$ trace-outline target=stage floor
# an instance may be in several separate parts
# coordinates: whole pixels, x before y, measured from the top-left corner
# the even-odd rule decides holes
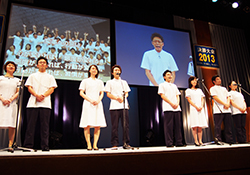
[[[9,152],[5,151],[0,151],[0,157],[9,156],[51,156],[55,155],[58,156],[63,155],[61,156],[80,155],[85,155],[106,154],[125,154],[130,153],[134,154],[141,153],[150,153],[165,152],[163,153],[171,152],[175,152],[179,151],[182,152],[189,151],[193,151],[197,150],[202,151],[214,149],[219,149],[246,148],[250,148],[250,143],[242,144],[233,144],[231,145],[224,143],[224,145],[220,145],[212,144],[204,146],[200,146],[188,145],[185,147],[175,147],[167,148],[166,146],[152,147],[142,147],[131,149],[123,149],[122,147],[118,147],[118,149],[114,150],[110,148],[102,149],[104,148],[99,148],[99,150],[93,150],[89,151],[85,149],[60,149],[56,150],[52,149],[50,151],[46,152],[40,150],[29,152],[24,152],[20,150],[15,150],[14,153]]]

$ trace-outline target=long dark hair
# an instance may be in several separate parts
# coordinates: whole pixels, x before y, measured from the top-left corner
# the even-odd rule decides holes
[[[192,76],[191,77],[190,76],[188,80],[189,88],[192,88],[191,80],[192,82],[193,80],[197,78],[193,76]],[[195,87],[195,88],[199,88],[198,81]]]
[[[99,70],[97,66],[96,65],[91,65],[88,70],[88,77],[92,76],[91,75],[90,70],[92,66],[94,66],[97,70],[97,75],[96,73],[95,77],[98,78],[99,72]]]

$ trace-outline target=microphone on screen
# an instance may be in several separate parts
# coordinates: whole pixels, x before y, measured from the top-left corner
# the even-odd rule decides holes
[[[116,75],[120,75],[122,73],[116,73]]]
[[[26,68],[26,66],[24,65],[22,67],[24,71]]]

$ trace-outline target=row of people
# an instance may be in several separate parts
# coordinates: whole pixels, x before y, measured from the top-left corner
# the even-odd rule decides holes
[[[50,48],[52,47],[56,48],[57,51],[61,50],[64,46],[68,51],[72,48],[79,52],[84,51],[87,53],[90,51],[98,54],[106,52],[110,52],[110,36],[107,37],[107,42],[102,39],[100,40],[99,34],[96,34],[96,40],[92,37],[89,39],[87,38],[89,34],[87,33],[83,33],[84,37],[79,37],[79,32],[74,32],[74,36],[71,37],[71,31],[67,30],[66,32],[65,30],[65,35],[63,34],[59,35],[58,30],[59,29],[52,30],[52,33],[48,33],[49,29],[48,27],[44,26],[44,28],[43,33],[42,33],[38,31],[37,33],[37,29],[35,25],[33,25],[33,31],[31,30],[30,29],[27,33],[26,25],[24,25],[24,36],[21,36],[21,32],[17,31],[15,35],[11,36],[9,36],[9,39],[13,39],[13,45],[15,48],[15,54],[21,51],[25,51],[28,44],[30,45],[31,51],[35,51],[38,44],[42,47],[41,53],[45,53],[49,52]]]
[[[79,127],[84,128],[84,133],[87,143],[87,150],[98,149],[97,145],[101,127],[106,127],[106,123],[101,100],[105,91],[111,100],[110,105],[110,111],[112,127],[111,143],[113,147],[117,147],[119,143],[118,136],[118,128],[119,118],[123,119],[123,102],[125,102],[125,115],[126,123],[125,130],[126,135],[123,140],[124,148],[129,148],[129,131],[128,108],[128,103],[127,99],[130,89],[126,81],[120,78],[121,71],[121,67],[117,65],[113,66],[111,70],[114,79],[107,81],[105,88],[104,83],[98,79],[99,70],[96,65],[91,65],[87,73],[89,78],[82,80],[79,88],[80,92],[80,96],[84,98],[80,123]],[[35,126],[38,115],[40,115],[41,133],[41,148],[45,151],[49,150],[48,144],[49,130],[49,122],[51,107],[50,95],[52,94],[57,86],[56,81],[53,76],[46,73],[46,69],[48,66],[48,60],[41,56],[37,61],[38,72],[30,75],[25,84],[31,95],[27,105],[27,129],[24,144],[25,147],[32,148],[34,143],[34,138]],[[211,94],[218,106],[214,106],[215,137],[221,141],[221,133],[220,126],[222,121],[224,120],[226,140],[229,143],[233,143],[231,123],[230,122],[231,117],[230,104],[232,104],[234,118],[236,129],[238,143],[242,143],[246,142],[244,126],[246,109],[246,105],[243,96],[239,93],[235,91],[237,87],[233,81],[230,85],[231,90],[229,94],[225,87],[220,86],[221,82],[219,75],[212,78],[214,85],[210,90]],[[158,93],[163,100],[162,106],[164,114],[163,118],[166,147],[180,146],[184,146],[181,130],[181,109],[179,103],[179,97],[180,93],[176,85],[172,83],[172,72],[167,70],[162,74],[166,82],[159,84]],[[14,62],[8,62],[3,66],[6,72],[6,76],[1,76],[0,83],[0,89],[1,111],[5,111],[2,116],[0,127],[6,127],[10,128],[9,146],[10,150],[13,143],[15,123],[16,106],[14,102],[18,95],[18,89],[17,87],[19,80],[13,76],[16,66]],[[186,91],[186,97],[190,105],[190,116],[194,139],[197,146],[202,145],[202,128],[207,127],[206,116],[203,106],[203,99],[205,96],[201,90],[197,85],[197,81],[195,77],[189,77],[189,87]],[[94,135],[93,147],[90,142],[90,128],[95,128]],[[221,112],[216,108],[220,108]]]

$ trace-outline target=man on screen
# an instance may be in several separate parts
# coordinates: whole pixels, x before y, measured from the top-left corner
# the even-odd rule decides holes
[[[173,83],[175,79],[175,72],[179,70],[175,61],[172,55],[169,53],[163,50],[164,43],[164,39],[161,35],[157,33],[153,33],[151,36],[152,45],[154,46],[154,49],[145,52],[143,56],[141,64],[141,68],[145,69],[145,73],[149,80],[149,85],[152,86],[158,86],[159,84],[164,82],[164,80],[162,76],[163,72],[167,69],[171,71],[172,71],[172,80],[171,82]]]

